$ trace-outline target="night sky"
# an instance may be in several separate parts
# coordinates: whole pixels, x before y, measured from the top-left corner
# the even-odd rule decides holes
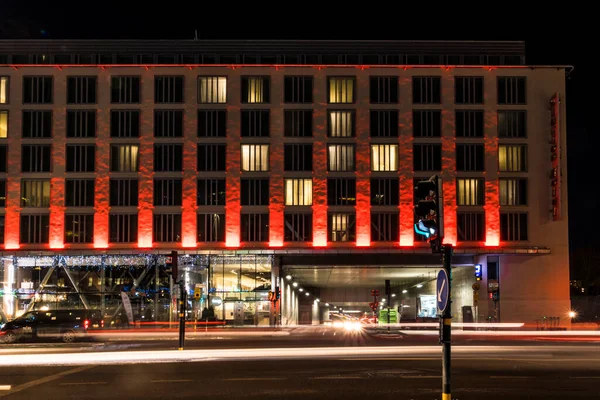
[[[592,149],[599,146],[598,125],[592,126],[592,116],[598,116],[597,99],[587,94],[600,95],[598,80],[591,75],[598,46],[589,39],[596,36],[597,21],[571,11],[566,7],[536,7],[536,14],[524,14],[523,7],[507,2],[489,4],[474,8],[461,4],[446,3],[447,9],[434,10],[437,6],[421,3],[421,8],[383,6],[383,2],[372,3],[376,9],[362,9],[370,3],[353,3],[362,7],[354,10],[351,3],[337,3],[335,8],[328,9],[323,3],[313,7],[309,2],[279,2],[271,8],[267,2],[224,2],[220,8],[217,3],[198,2],[201,6],[194,9],[186,5],[194,2],[138,2],[146,6],[122,6],[134,1],[121,2],[101,1],[96,2],[0,0],[0,39],[31,38],[66,39],[193,39],[196,28],[200,39],[359,39],[404,40],[526,40],[528,64],[547,64],[570,65],[575,67],[567,82],[568,167],[571,264],[573,275],[577,278],[581,255],[591,253],[600,257],[600,235],[596,234],[600,221],[595,193],[600,191],[591,185],[599,180],[590,173],[594,170],[596,157],[592,156]]]

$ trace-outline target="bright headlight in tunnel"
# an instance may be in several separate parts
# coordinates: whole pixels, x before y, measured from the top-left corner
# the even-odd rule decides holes
[[[357,332],[362,330],[362,326],[360,322],[354,321],[347,321],[345,322],[344,323],[344,329],[349,332]]]

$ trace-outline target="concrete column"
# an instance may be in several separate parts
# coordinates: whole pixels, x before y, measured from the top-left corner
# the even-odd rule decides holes
[[[280,276],[280,257],[275,256],[272,264],[271,273],[271,291],[277,291],[278,288],[281,289]],[[276,303],[271,303],[270,312],[270,326],[277,326],[280,322],[281,305],[281,301],[277,301]]]

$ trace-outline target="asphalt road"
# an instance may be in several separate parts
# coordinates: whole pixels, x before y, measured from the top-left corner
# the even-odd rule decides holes
[[[222,350],[193,350],[169,353],[183,356],[180,362],[111,363],[98,366],[95,362],[81,362],[77,365],[53,366],[16,366],[0,368],[0,398],[15,399],[173,399],[180,398],[203,399],[376,399],[441,399],[441,357],[429,347],[408,347],[368,348],[359,346],[348,348],[334,348],[330,354],[321,349],[304,348],[291,355],[275,349],[239,349],[221,357]],[[453,399],[597,399],[600,380],[600,346],[581,344],[577,346],[553,345],[519,347],[491,346],[455,346],[452,361]],[[70,354],[61,358],[67,360]]]

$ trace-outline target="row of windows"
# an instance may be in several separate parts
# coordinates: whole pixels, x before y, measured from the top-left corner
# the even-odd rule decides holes
[[[97,131],[97,110],[66,110],[66,138],[95,138]],[[116,138],[136,138],[141,136],[141,110],[110,110],[110,136]],[[53,114],[51,110],[22,110],[22,138],[52,138]],[[154,110],[153,132],[155,137],[164,137],[175,138],[184,136],[184,110]],[[269,137],[271,132],[270,110],[241,110],[240,119],[240,137]],[[527,138],[526,110],[497,110],[498,137],[503,138]],[[455,110],[455,133],[457,137],[474,138],[483,138],[485,130],[484,110]],[[197,116],[197,137],[227,137],[227,110],[199,110]],[[327,110],[327,137],[346,138],[356,137],[356,110]],[[442,110],[412,110],[413,137],[442,137]],[[370,137],[399,137],[399,110],[370,110]],[[284,110],[284,136],[289,137],[313,137],[313,110]],[[0,109],[0,138],[8,138],[8,111]]]
[[[140,76],[111,76],[110,101],[115,104],[135,104],[141,102],[142,80]],[[98,81],[96,76],[68,76],[67,81],[67,104],[97,104]],[[197,101],[204,104],[226,104],[228,99],[228,78],[224,76],[198,76]],[[49,104],[53,102],[53,76],[24,76],[23,81],[23,104]],[[440,76],[413,76],[412,81],[412,103],[417,104],[440,104],[442,97],[442,84]],[[269,76],[241,76],[241,103],[264,104],[271,102],[271,84]],[[184,76],[154,76],[154,103],[184,103]],[[484,78],[480,76],[454,77],[455,104],[484,104]],[[399,78],[395,76],[371,76],[370,80],[369,97],[371,104],[391,104],[399,102]],[[327,77],[328,104],[351,104],[356,102],[357,90],[356,77],[351,76]],[[313,76],[285,76],[284,81],[284,88],[283,102],[288,103],[313,103]],[[526,104],[526,77],[497,77],[497,104]],[[1,104],[9,102],[9,77],[0,77],[0,94]]]
[[[52,172],[52,144],[23,144],[21,148],[21,173]],[[66,144],[65,172],[96,172],[96,144]],[[183,172],[183,144],[153,144],[153,172]],[[140,166],[139,154],[140,144],[110,144],[110,172],[138,173]],[[399,146],[395,144],[370,144],[370,162],[371,172],[394,172],[399,170]],[[241,172],[270,171],[270,144],[241,144]],[[197,171],[226,171],[226,144],[197,144],[196,167]],[[527,172],[527,144],[505,145],[498,145],[498,166],[500,172]],[[313,171],[313,144],[284,144],[284,171]],[[352,172],[356,170],[356,146],[352,144],[329,144],[327,148],[328,171],[337,172]],[[413,144],[413,171],[442,171],[442,144]],[[485,157],[484,144],[456,144],[456,171],[485,171]],[[9,154],[7,145],[0,145],[0,173],[7,172]]]
[[[65,214],[64,241],[70,244],[93,243],[94,229],[94,214]],[[20,215],[20,244],[48,244],[50,219],[48,214]],[[138,214],[109,214],[109,243],[135,243],[138,239]],[[371,217],[371,240],[375,242],[395,242],[399,240],[399,214],[391,212],[372,212]],[[269,242],[269,213],[247,214],[243,213],[240,218],[241,242]],[[457,238],[459,242],[485,241],[485,232],[484,213],[470,212],[457,212]],[[308,213],[285,213],[284,218],[284,241],[289,242],[312,242],[312,215]],[[328,218],[328,241],[333,242],[352,242],[356,240],[356,218],[354,213],[329,213]],[[182,228],[181,214],[161,214],[153,214],[153,242],[181,242]],[[225,242],[225,214],[197,214],[197,242]],[[527,213],[500,213],[500,241],[528,241]],[[0,216],[0,243],[4,243],[5,216]]]
[[[23,179],[21,182],[20,207],[49,207],[51,203],[51,184],[49,179]],[[95,179],[65,179],[65,207],[95,207]],[[183,206],[183,191],[182,178],[155,178],[153,182],[153,206]],[[332,206],[356,206],[356,180],[352,178],[327,178],[327,205]],[[370,182],[370,205],[375,206],[399,206],[399,180],[395,178],[372,178]],[[138,206],[139,184],[138,179],[110,179],[109,205],[115,207],[125,207]],[[313,202],[313,180],[309,178],[285,178],[284,183],[284,205],[289,206],[311,206]],[[270,181],[266,178],[245,179],[241,179],[240,204],[244,206],[268,206],[270,202]],[[485,202],[485,182],[483,178],[457,178],[456,183],[456,204],[460,206],[483,206]],[[528,199],[527,178],[500,178],[499,183],[499,203],[503,206],[526,206]],[[197,206],[225,206],[227,189],[225,179],[197,179]],[[0,207],[6,207],[6,180],[0,180]]]

